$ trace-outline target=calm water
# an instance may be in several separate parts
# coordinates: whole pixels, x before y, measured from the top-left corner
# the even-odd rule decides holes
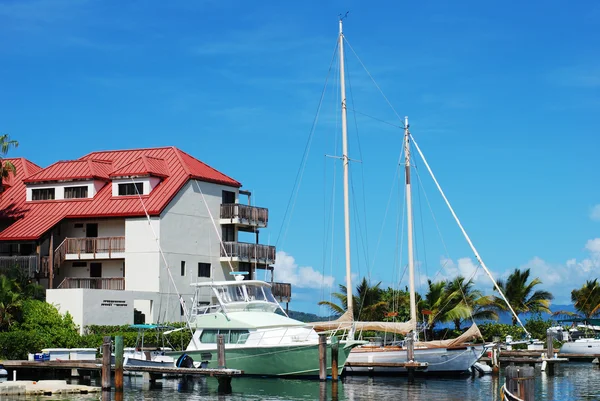
[[[144,384],[140,378],[126,378],[123,401],[158,400],[180,401],[185,400],[219,400],[230,401],[253,400],[334,400],[331,381],[323,385],[316,381],[242,378],[232,379],[233,394],[220,396],[217,391],[217,380],[212,378],[198,378],[191,380],[174,379],[162,380],[162,387]],[[371,401],[412,400],[433,400],[464,401],[479,400],[500,401],[499,388],[503,380],[489,376],[472,378],[468,377],[457,379],[416,379],[414,384],[409,384],[405,378],[381,377],[347,377],[338,384],[337,400],[367,400]],[[553,377],[536,369],[536,400],[600,400],[600,368],[589,363],[572,363],[558,367]],[[101,399],[100,394],[88,395],[43,397],[44,400],[65,400],[84,401]],[[16,398],[0,397],[0,401],[11,400]],[[22,397],[18,400],[33,399]],[[116,399],[113,392],[112,400]]]

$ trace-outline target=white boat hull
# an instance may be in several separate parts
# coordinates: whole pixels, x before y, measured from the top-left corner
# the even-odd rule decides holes
[[[559,353],[564,354],[600,354],[600,339],[579,339],[572,342],[567,342],[562,345],[560,349]]]
[[[482,356],[484,349],[484,345],[468,345],[470,346],[446,348],[428,348],[414,349],[415,361],[420,362],[425,362],[429,365],[423,372],[434,374],[456,374],[467,373],[477,360]],[[366,351],[360,347],[351,352],[344,370],[348,374],[400,374],[408,372],[405,367],[389,367],[375,366],[379,363],[401,363],[407,361],[407,351],[404,349],[392,349],[388,350],[381,348],[371,351]],[[366,367],[352,367],[352,362],[368,363],[372,363],[374,366]]]

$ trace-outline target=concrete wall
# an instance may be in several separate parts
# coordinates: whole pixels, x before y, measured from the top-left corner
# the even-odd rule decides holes
[[[80,327],[80,333],[84,334],[85,326],[92,325],[120,325],[133,324],[134,314],[134,305],[137,300],[147,300],[148,303],[157,304],[160,299],[160,294],[149,292],[127,291],[97,290],[71,289],[53,289],[46,292],[46,301],[56,306],[61,313],[69,312],[73,317],[74,322]],[[149,321],[146,315],[147,323]]]
[[[179,293],[183,295],[184,299],[188,304],[194,293],[190,283],[212,280],[221,280],[232,279],[227,273],[229,268],[225,271],[220,261],[220,248],[219,237],[221,233],[221,227],[219,221],[223,190],[235,192],[237,197],[237,188],[193,180],[188,183],[171,202],[163,212],[161,216],[160,233],[160,243],[170,268]],[[211,264],[211,278],[198,278],[198,262]],[[161,288],[169,288],[170,282],[167,272],[164,266],[161,270]],[[184,275],[181,274],[181,261],[185,261],[185,268]]]

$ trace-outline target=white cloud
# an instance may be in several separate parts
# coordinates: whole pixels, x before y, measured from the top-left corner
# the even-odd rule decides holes
[[[468,257],[459,258],[456,262],[451,259],[445,257],[441,257],[440,262],[442,269],[438,277],[442,279],[453,279],[460,275],[467,279],[472,279],[476,283],[482,283],[484,284],[489,283],[489,279],[485,271],[480,265],[479,269],[478,266],[472,258]],[[483,280],[488,280],[487,282]]]
[[[600,204],[597,204],[591,208],[590,214],[589,216],[591,220],[596,221],[600,221]]]
[[[333,276],[325,276],[308,265],[299,267],[295,261],[295,258],[283,251],[277,251],[276,258],[275,269],[274,273],[277,281],[290,283],[294,286],[301,288],[308,288],[319,289],[323,287],[332,287],[335,280]]]
[[[536,255],[535,257],[520,267],[521,271],[528,269],[531,271],[530,277],[532,278],[539,277],[542,281],[543,285],[550,286],[561,283],[564,283],[565,278],[563,277],[565,270],[562,266],[554,267]]]

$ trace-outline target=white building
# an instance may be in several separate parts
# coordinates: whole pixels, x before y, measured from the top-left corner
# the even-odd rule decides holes
[[[147,323],[184,321],[182,307],[177,294],[181,295],[187,309],[193,294],[190,282],[230,279],[229,271],[248,271],[252,277],[257,269],[271,269],[275,259],[275,247],[259,244],[259,229],[268,226],[268,209],[250,206],[251,194],[240,189],[240,183],[174,147],[161,148],[93,152],[77,160],[56,162],[44,170],[25,159],[9,159],[17,167],[17,174],[4,182],[4,191],[0,199],[0,268],[6,268],[17,263],[47,288],[47,301],[56,305],[61,312],[69,312],[83,332],[87,325],[118,325],[134,323],[134,312]],[[292,290],[290,284],[274,283],[274,291],[283,302],[289,302]],[[239,242],[244,235],[252,242]]]

